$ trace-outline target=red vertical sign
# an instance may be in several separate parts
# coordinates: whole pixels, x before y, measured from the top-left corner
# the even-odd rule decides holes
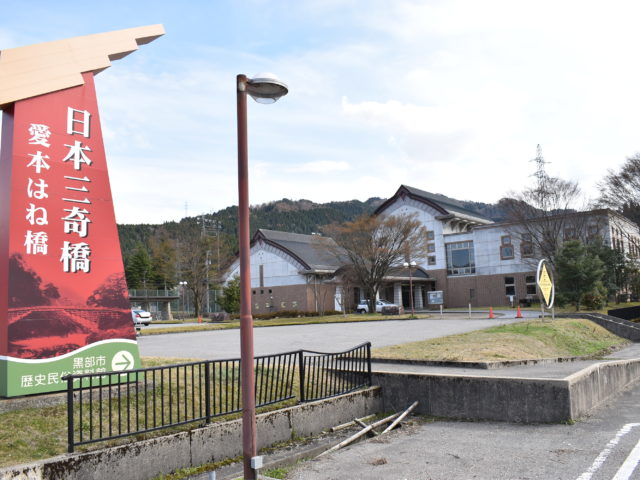
[[[84,73],[84,85],[16,102],[12,113],[6,113],[3,122],[3,142],[0,154],[0,222],[0,290],[0,371],[6,370],[5,381],[0,380],[0,395],[11,396],[64,389],[61,376],[70,373],[85,373],[129,369],[140,364],[131,315],[110,188],[92,72]]]

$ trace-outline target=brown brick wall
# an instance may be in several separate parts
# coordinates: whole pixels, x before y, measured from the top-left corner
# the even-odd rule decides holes
[[[269,313],[275,311],[289,310],[310,311],[315,311],[314,289],[314,285],[291,285],[293,286],[270,287],[252,288],[252,314]],[[318,285],[319,309],[330,310],[334,309],[335,286],[331,285]]]
[[[518,304],[518,300],[526,298],[526,285],[525,276],[535,275],[535,272],[477,276],[447,276],[446,270],[429,270],[429,276],[435,280],[435,290],[444,290],[444,297],[445,307],[452,307],[456,308],[467,307],[470,301],[472,306],[509,306],[509,299],[505,292],[504,278],[510,276],[515,278],[516,292],[514,299],[514,304]],[[474,290],[474,296],[470,300],[470,290]]]
[[[445,306],[450,307],[464,307],[468,306],[470,298],[470,290],[474,289],[474,296],[471,300],[471,306],[509,306],[509,298],[506,294],[504,278],[509,276],[515,278],[516,291],[514,297],[514,304],[517,305],[518,301],[527,297],[525,277],[529,275],[535,275],[535,271],[526,273],[500,274],[495,275],[447,277],[444,290],[445,302]],[[442,284],[437,281],[436,289]]]

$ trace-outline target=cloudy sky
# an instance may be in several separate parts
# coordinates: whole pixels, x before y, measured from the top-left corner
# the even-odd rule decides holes
[[[492,202],[531,183],[537,144],[541,144],[549,174],[578,181],[588,196],[597,196],[596,183],[610,167],[615,169],[640,149],[640,110],[637,20],[640,16],[640,3],[635,1],[391,0],[276,0],[120,1],[101,2],[32,0],[28,2],[0,0],[0,49],[151,24],[163,23],[167,34],[120,61],[96,77],[97,88],[118,223],[156,223],[214,211],[237,203],[235,75],[274,72],[289,85],[290,93],[274,105],[249,104],[250,200],[254,205],[286,197],[320,202],[390,196],[403,184],[465,200]]]

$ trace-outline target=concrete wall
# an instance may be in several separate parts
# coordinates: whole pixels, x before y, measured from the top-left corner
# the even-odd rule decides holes
[[[236,457],[242,454],[241,419],[229,422],[217,423],[185,432],[86,453],[64,455],[31,464],[0,469],[0,480],[72,480],[105,479],[145,480],[180,469]],[[382,411],[382,399],[379,386],[321,401],[312,402],[268,413],[257,415],[258,448],[290,440],[293,435],[309,436],[339,424]]]
[[[586,414],[594,408],[636,382],[640,379],[640,360],[625,360],[616,362],[599,363],[566,378],[571,392],[571,418],[576,419]]]
[[[383,392],[384,410],[391,411],[403,409],[416,400],[420,402],[416,409],[418,413],[440,417],[469,420],[486,420],[530,423],[553,422],[561,422],[571,418],[570,397],[568,382],[561,380],[538,380],[509,378],[408,374],[374,373],[373,378],[374,383],[381,386]]]
[[[390,411],[402,409],[419,399],[418,413],[441,417],[470,420],[486,420],[531,423],[563,422],[577,419],[630,386],[640,379],[640,359],[612,362],[605,362],[594,365],[564,379],[527,379],[504,377],[486,377],[455,375],[427,375],[404,373],[393,374],[373,372],[374,383],[382,387],[384,410]]]

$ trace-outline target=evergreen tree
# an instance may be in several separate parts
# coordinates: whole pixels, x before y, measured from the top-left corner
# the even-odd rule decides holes
[[[240,309],[240,278],[236,275],[231,279],[223,289],[223,293],[222,297],[218,299],[218,303],[225,312],[230,313],[239,313]]]
[[[573,304],[578,312],[582,303],[586,300],[591,308],[604,301],[605,289],[602,281],[604,274],[604,265],[598,256],[593,253],[581,242],[576,239],[565,243],[558,252],[556,266],[558,277],[558,297],[560,301]],[[598,302],[598,297],[603,297],[600,302]]]
[[[176,250],[174,242],[166,238],[158,239],[157,237],[153,237],[150,242],[151,252],[151,283],[158,289],[171,289],[175,283],[176,269]]]
[[[628,290],[631,278],[635,269],[633,263],[624,253],[619,250],[610,248],[601,241],[590,243],[587,248],[589,252],[597,256],[603,263],[603,284],[607,291],[607,296],[616,296],[619,292]]]
[[[148,252],[146,248],[142,243],[138,243],[134,252],[128,260],[125,268],[125,272],[128,288],[132,289],[145,288],[147,287],[147,282],[150,280],[152,271],[151,264],[151,260]]]

